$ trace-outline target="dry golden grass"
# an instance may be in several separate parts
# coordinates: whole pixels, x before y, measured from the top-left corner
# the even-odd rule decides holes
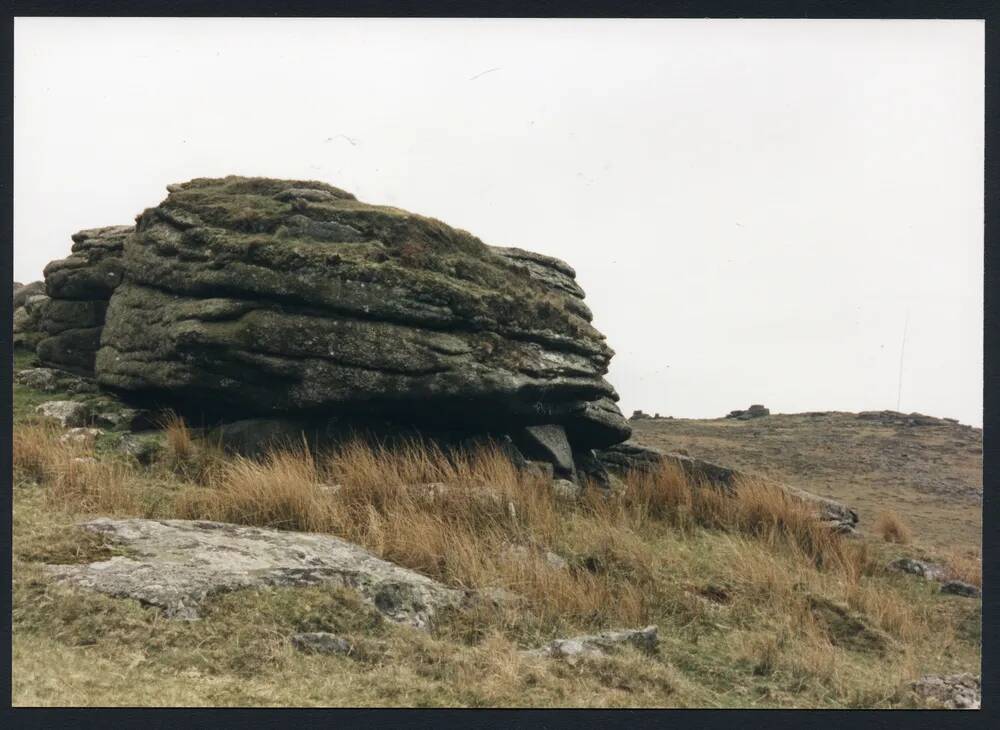
[[[810,506],[765,483],[745,479],[731,496],[689,481],[681,470],[666,465],[657,473],[628,475],[621,490],[609,495],[591,489],[577,502],[559,499],[541,477],[519,472],[497,448],[451,454],[419,441],[392,448],[354,440],[329,453],[315,454],[305,446],[271,452],[258,460],[224,456],[175,419],[163,460],[148,467],[94,452],[89,444],[61,444],[57,428],[19,424],[15,434],[15,474],[41,485],[14,515],[20,559],[54,554],[46,544],[80,513],[196,518],[334,534],[458,588],[504,591],[511,601],[481,601],[442,619],[432,638],[372,636],[371,621],[357,622],[358,608],[345,611],[359,653],[350,659],[303,659],[287,648],[286,633],[332,620],[319,590],[269,596],[231,597],[189,642],[180,631],[160,657],[138,665],[149,682],[165,665],[207,666],[231,688],[212,700],[202,682],[179,680],[163,697],[242,703],[318,701],[314,672],[333,671],[353,684],[324,685],[322,696],[332,703],[397,704],[704,705],[890,706],[900,683],[932,668],[944,651],[968,658],[971,645],[952,624],[942,625],[941,608],[916,583],[909,594],[880,573],[879,545],[838,536],[819,523]],[[105,618],[95,623],[82,614],[73,599],[46,599],[44,612],[26,610],[37,599],[21,598],[18,625],[46,639],[47,657],[63,657],[62,644],[46,638],[53,632],[115,651],[101,637],[107,629],[123,631],[116,644],[144,655],[164,629],[110,599],[91,599]],[[559,663],[528,660],[517,649],[591,629],[652,624],[661,626],[662,660],[628,654],[571,668]],[[847,606],[865,623],[888,634],[900,648],[884,656],[837,645],[837,629],[818,619],[810,604],[815,595]],[[69,695],[22,649],[18,663],[38,675],[35,681],[20,680],[19,697],[72,699],[87,698],[88,673],[76,662]],[[97,695],[114,704],[136,701],[124,686],[105,677]],[[92,554],[98,548],[67,539],[54,555]],[[767,696],[733,693],[738,684],[767,686]],[[951,569],[971,571],[975,556],[956,555]],[[17,584],[27,596],[44,584],[29,577]],[[148,492],[159,482],[168,483],[152,506]],[[252,686],[235,678],[270,676]],[[110,625],[121,610],[125,629]],[[966,605],[955,601],[946,610],[960,612]]]
[[[923,546],[936,549],[981,547],[982,501],[969,498],[974,490],[982,494],[983,476],[982,431],[945,423],[928,427],[899,428],[857,418],[855,413],[830,413],[824,414],[773,414],[767,418],[748,421],[733,419],[643,419],[633,422],[633,440],[642,445],[669,451],[684,449],[700,458],[749,473],[765,470],[769,478],[839,501],[856,509],[866,532],[871,528],[879,511],[891,507],[903,517]],[[930,493],[925,487],[929,477],[942,487]]]
[[[982,588],[982,561],[978,550],[953,550],[946,553],[945,565],[951,577]]]
[[[19,475],[23,478],[41,483],[53,477],[57,470],[57,465],[74,456],[83,455],[83,450],[76,444],[68,444],[60,441],[61,429],[49,423],[18,423],[13,431],[12,452],[15,475]]]
[[[184,419],[172,411],[166,411],[161,418],[159,425],[164,434],[168,453],[175,459],[182,462],[190,461],[195,454],[196,446],[195,441]]]
[[[781,550],[810,565],[835,572],[854,582],[871,566],[863,546],[848,543],[818,522],[812,507],[769,485],[746,479],[731,496],[705,485],[692,485],[681,469],[666,464],[656,473],[631,475],[624,490],[610,496],[592,489],[576,504],[557,499],[543,478],[519,472],[499,449],[488,446],[474,452],[446,453],[434,445],[415,441],[392,449],[356,439],[325,455],[315,455],[306,447],[274,451],[257,460],[238,457],[223,461],[210,484],[182,490],[172,506],[175,516],[335,534],[369,548],[378,555],[458,587],[475,590],[502,588],[527,599],[544,622],[568,619],[585,623],[617,622],[632,625],[650,621],[651,606],[664,598],[655,578],[660,557],[652,549],[644,533],[668,527],[686,531],[705,528],[742,534],[771,549]],[[547,549],[566,555],[572,564],[568,570],[545,559]],[[512,554],[511,545],[528,548]]]
[[[14,472],[46,486],[45,496],[50,505],[87,513],[102,512],[113,514],[128,514],[141,511],[136,491],[129,484],[135,477],[135,469],[127,461],[95,458],[93,440],[75,441],[62,440],[62,430],[45,424],[26,424],[18,426],[14,434]]]
[[[877,516],[873,528],[874,532],[887,542],[905,545],[910,543],[912,539],[912,532],[910,528],[899,514],[892,510],[883,510]]]

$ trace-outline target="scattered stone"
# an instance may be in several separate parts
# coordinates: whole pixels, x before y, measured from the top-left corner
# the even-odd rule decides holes
[[[126,406],[107,396],[88,400],[86,404],[92,421],[96,425],[116,431],[139,431],[148,429],[157,425],[155,416],[149,411]]]
[[[89,411],[85,404],[75,401],[65,401],[50,401],[43,403],[36,407],[35,411],[44,417],[55,420],[64,428],[73,428],[85,426],[89,421]]]
[[[933,707],[942,707],[948,709],[980,709],[981,703],[981,678],[971,674],[965,673],[953,675],[926,675],[911,683],[910,687],[914,694],[922,701],[929,704]]]
[[[295,648],[305,653],[316,654],[333,654],[348,655],[353,652],[353,645],[344,638],[328,632],[306,632],[292,635],[289,639]]]
[[[928,562],[905,557],[901,557],[892,561],[886,566],[889,571],[902,572],[919,576],[929,580],[943,580],[946,574],[946,570],[941,566]]]
[[[119,448],[124,453],[134,458],[140,465],[147,466],[155,462],[164,451],[164,445],[159,436],[140,436],[129,434],[124,434],[121,439]]]
[[[44,392],[66,392],[72,394],[93,393],[98,391],[96,383],[92,380],[61,370],[50,368],[39,367],[22,369],[14,374],[14,379],[16,383]]]
[[[941,584],[940,592],[944,594],[976,598],[981,596],[981,590],[977,587],[971,584],[958,580],[950,580]]]
[[[658,629],[654,624],[641,629],[610,630],[591,635],[586,635],[565,639],[556,639],[540,648],[523,652],[527,656],[540,656],[566,659],[572,663],[580,657],[589,657],[613,653],[625,646],[632,646],[647,654],[655,653],[658,643]]]
[[[439,608],[460,604],[462,594],[412,570],[381,560],[361,547],[329,535],[292,532],[205,521],[126,519],[118,520],[103,518],[82,524],[85,529],[100,534],[131,552],[129,557],[118,555],[104,561],[80,565],[52,565],[47,568],[61,581],[118,597],[129,597],[163,609],[170,618],[197,619],[199,606],[211,594],[259,586],[298,586],[332,583],[357,590],[362,598],[391,620],[425,629]]]
[[[59,438],[60,443],[67,444],[92,444],[98,436],[104,433],[102,429],[83,427],[77,427],[70,429]]]
[[[582,492],[582,488],[577,484],[565,479],[555,479],[552,483],[552,493],[559,499],[570,500],[575,500],[579,498]]]

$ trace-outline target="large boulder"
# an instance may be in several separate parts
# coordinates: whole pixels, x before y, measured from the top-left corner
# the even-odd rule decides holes
[[[509,432],[530,425],[561,425],[575,449],[602,448],[627,438],[631,430],[615,405],[617,394],[604,378],[612,352],[592,323],[573,269],[557,259],[516,249],[490,247],[471,234],[399,209],[361,203],[350,194],[323,183],[232,177],[170,185],[167,199],[138,218],[135,234],[125,238],[123,280],[110,299],[96,363],[97,380],[106,387],[214,416],[247,417],[283,414],[385,417],[416,425],[461,427],[469,431]],[[87,289],[94,277],[72,282],[69,273],[58,291]],[[58,267],[52,274],[77,268]]]
[[[95,354],[99,348],[108,300],[121,281],[124,272],[123,251],[124,243],[133,231],[133,226],[113,226],[81,231],[72,236],[73,244],[70,257],[50,262],[44,269],[47,300],[37,319],[37,328],[44,334],[35,344],[37,356],[42,363],[81,374],[93,374]]]

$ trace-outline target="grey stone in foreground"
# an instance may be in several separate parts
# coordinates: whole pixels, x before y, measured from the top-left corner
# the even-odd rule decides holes
[[[204,521],[131,519],[119,520],[103,518],[83,524],[83,528],[104,535],[133,553],[130,557],[118,556],[92,564],[48,566],[58,580],[118,597],[128,597],[163,609],[170,618],[198,619],[200,604],[212,594],[260,586],[304,586],[328,583],[352,588],[390,620],[425,629],[438,608],[459,604],[462,594],[412,570],[382,560],[361,547],[329,535],[291,532]]]
[[[981,679],[971,674],[966,673],[954,675],[927,675],[911,683],[911,688],[915,695],[926,703],[950,709],[980,709],[981,701]]]
[[[352,653],[353,647],[345,638],[326,632],[306,632],[292,635],[290,641],[295,648],[305,653],[320,654],[341,654],[346,655]]]
[[[658,642],[658,628],[654,624],[641,629],[609,630],[592,635],[586,635],[565,639],[556,639],[540,648],[523,652],[526,656],[536,656],[572,659],[583,656],[595,656],[612,653],[624,646],[629,645],[649,654],[655,652]]]

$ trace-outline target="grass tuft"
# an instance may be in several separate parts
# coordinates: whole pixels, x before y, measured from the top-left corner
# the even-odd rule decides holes
[[[910,543],[912,539],[912,532],[910,528],[899,514],[892,510],[883,510],[877,515],[874,527],[875,534],[879,535],[884,541],[899,544],[905,545]]]

